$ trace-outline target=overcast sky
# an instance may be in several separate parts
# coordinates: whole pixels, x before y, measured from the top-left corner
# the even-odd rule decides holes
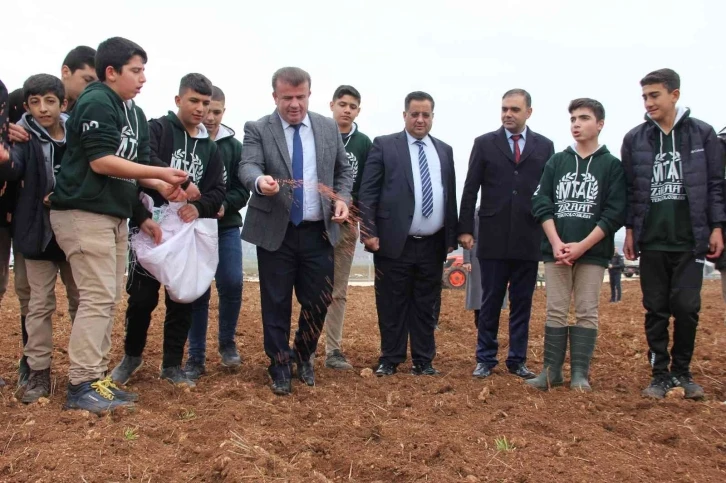
[[[352,84],[362,93],[362,112],[357,121],[361,130],[372,137],[402,130],[403,99],[410,90],[427,90],[436,101],[433,135],[453,145],[460,198],[473,138],[500,127],[499,112],[501,95],[510,88],[525,88],[532,94],[534,111],[529,126],[553,140],[558,151],[570,144],[568,102],[576,97],[593,97],[605,104],[606,124],[601,139],[618,156],[623,134],[643,120],[639,81],[647,72],[664,67],[674,68],[682,77],[682,104],[692,108],[692,114],[720,129],[726,124],[725,102],[719,93],[726,77],[723,53],[726,46],[725,1],[616,0],[594,2],[581,0],[435,1],[325,1],[297,2],[284,0],[248,2],[183,0],[90,2],[36,0],[32,2],[7,1],[3,8],[3,43],[0,76],[10,89],[21,86],[27,76],[42,72],[58,75],[66,52],[81,43],[95,47],[110,36],[124,36],[140,44],[148,52],[147,82],[136,101],[151,119],[173,108],[180,77],[189,72],[202,72],[225,91],[228,100],[225,123],[236,130],[241,141],[244,122],[273,112],[270,77],[279,66],[294,65],[306,69],[312,76],[311,110],[327,115],[333,90],[340,84]]]

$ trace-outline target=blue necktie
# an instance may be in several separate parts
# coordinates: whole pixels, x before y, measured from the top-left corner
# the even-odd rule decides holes
[[[292,159],[292,167],[294,184],[293,189],[293,196],[290,217],[291,222],[296,226],[300,224],[303,220],[303,211],[304,197],[303,182],[304,178],[303,171],[303,148],[300,133],[301,124],[291,126],[294,128]]]
[[[433,212],[433,193],[431,179],[426,156],[424,150],[424,143],[420,139],[414,142],[419,146],[419,154],[418,156],[421,181],[422,195],[422,213],[424,217],[429,218]]]

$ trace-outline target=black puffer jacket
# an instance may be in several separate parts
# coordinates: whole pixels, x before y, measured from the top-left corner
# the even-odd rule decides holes
[[[681,154],[684,185],[686,190],[695,244],[694,254],[699,255],[707,254],[709,247],[709,240],[712,229],[726,223],[726,214],[724,202],[724,158],[721,146],[714,129],[708,124],[695,118],[691,118],[688,109],[680,115],[680,144],[678,148]],[[636,255],[639,251],[639,242],[641,238],[650,206],[653,168],[660,128],[646,115],[646,122],[628,132],[623,141],[621,157],[626,176],[628,203],[626,214],[626,228],[633,229]]]

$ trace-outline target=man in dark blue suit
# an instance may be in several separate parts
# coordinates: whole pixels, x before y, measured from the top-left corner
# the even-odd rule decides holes
[[[485,134],[475,139],[461,201],[459,232],[459,240],[464,248],[470,249],[473,244],[474,214],[478,192],[481,191],[477,256],[480,262],[482,293],[476,354],[477,364],[472,376],[482,378],[488,377],[497,363],[499,318],[503,298],[509,285],[510,315],[509,325],[510,343],[506,364],[510,372],[526,379],[536,377],[525,365],[532,300],[541,253],[540,246],[542,232],[531,213],[531,198],[538,184],[546,162],[554,153],[553,142],[529,129],[525,125],[532,112],[530,94],[521,89],[513,89],[503,95],[501,117],[503,126],[496,131]]]
[[[367,250],[374,253],[376,301],[381,337],[381,353],[376,375],[385,376],[395,373],[398,365],[406,360],[407,344],[410,334],[413,375],[435,375],[439,372],[431,366],[435,353],[434,329],[438,321],[437,308],[440,302],[443,265],[447,254],[456,247],[457,217],[453,150],[449,145],[429,135],[433,120],[434,99],[426,92],[412,92],[406,97],[404,114],[405,128],[403,132],[377,137],[374,141],[364,169],[359,195],[361,215],[361,238]]]

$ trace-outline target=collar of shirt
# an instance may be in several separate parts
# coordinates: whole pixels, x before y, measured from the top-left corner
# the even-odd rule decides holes
[[[432,141],[428,135],[425,136],[425,137],[420,140],[428,147],[433,147]],[[415,143],[415,141],[420,141],[409,134],[408,131],[405,131],[407,136],[408,144],[411,145]]]
[[[528,129],[525,125],[525,129],[519,134],[521,134],[521,138],[522,140],[526,141],[527,135],[527,131]],[[508,142],[514,134],[509,131],[505,128],[505,131]]]
[[[285,130],[292,125],[282,118],[278,111],[278,117],[279,115],[282,124],[283,130]],[[310,127],[310,123],[309,114],[306,113],[306,115],[304,119],[303,119],[301,123],[303,126]]]

